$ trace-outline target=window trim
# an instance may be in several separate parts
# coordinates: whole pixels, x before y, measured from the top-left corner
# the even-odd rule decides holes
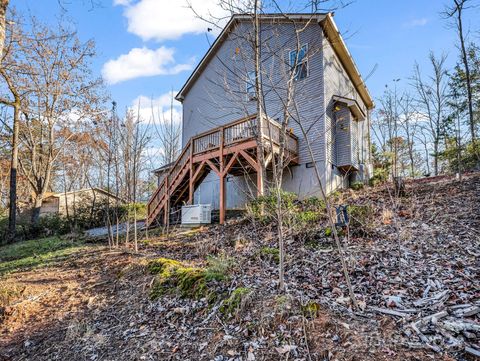
[[[309,66],[308,55],[307,55],[309,50],[308,43],[305,43],[300,46],[300,50],[304,48],[305,46],[305,54],[302,60],[296,64],[296,66],[294,70],[293,68],[293,64],[291,63],[292,57],[292,53],[298,53],[297,52],[297,49],[288,51],[288,62],[290,69],[290,71],[295,71],[295,73],[294,80],[298,81],[307,78],[309,75]],[[299,74],[301,74],[296,70],[305,63],[306,73],[305,77],[299,78]],[[295,54],[295,58],[298,56]]]

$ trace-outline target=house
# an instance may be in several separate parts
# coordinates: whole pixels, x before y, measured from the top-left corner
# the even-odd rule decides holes
[[[182,140],[183,150],[179,158],[159,180],[159,186],[149,201],[147,222],[168,221],[172,212],[177,212],[183,204],[211,203],[214,209],[220,209],[220,221],[224,222],[226,209],[242,208],[251,198],[256,196],[263,183],[272,182],[271,162],[281,156],[286,166],[281,186],[303,198],[320,195],[315,172],[315,161],[322,179],[322,184],[327,192],[347,186],[354,181],[366,181],[372,173],[372,163],[370,157],[370,113],[374,106],[371,96],[336,26],[331,13],[321,14],[268,14],[260,16],[260,72],[266,118],[258,124],[253,49],[254,28],[251,15],[234,15],[217,38],[176,96],[183,108]],[[265,181],[259,171],[259,157],[262,149],[268,173]],[[280,138],[282,126],[288,119],[288,130],[284,140],[285,148],[282,152]]]
[[[123,200],[108,192],[99,188],[89,188],[66,192],[53,193],[47,194],[42,203],[42,206],[40,210],[40,216],[62,215],[64,216],[69,215],[73,216],[78,208],[85,208],[92,207],[96,204],[102,203],[108,200],[112,206],[118,203],[123,203]]]

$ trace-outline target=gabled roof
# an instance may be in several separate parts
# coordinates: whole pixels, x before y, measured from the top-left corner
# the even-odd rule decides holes
[[[334,21],[332,13],[319,14],[299,13],[293,14],[263,14],[259,17],[261,21],[302,21],[315,20],[323,29],[334,50],[341,62],[360,96],[368,109],[374,108],[374,103],[355,63],[349,52],[343,39],[340,34]],[[213,58],[223,42],[227,39],[228,35],[237,23],[252,20],[252,15],[246,14],[239,14],[233,15],[225,27],[196,67],[176,96],[175,99],[182,102],[185,96],[193,85],[212,58]]]
[[[165,172],[171,169],[175,163],[176,162],[171,162],[153,170],[152,173],[156,174],[157,175]]]
[[[333,101],[342,103],[346,105],[354,115],[355,119],[360,120],[365,118],[365,114],[362,109],[359,105],[357,101],[354,99],[341,96],[337,95],[333,95]]]
[[[86,188],[64,192],[52,193],[48,194],[45,198],[54,197],[52,198],[57,198],[62,197],[66,195],[73,194],[79,194],[91,191],[101,193],[108,196],[112,198],[119,198],[117,199],[121,200],[123,199],[121,197],[117,197],[116,195],[112,193],[97,187],[94,187],[90,188]]]

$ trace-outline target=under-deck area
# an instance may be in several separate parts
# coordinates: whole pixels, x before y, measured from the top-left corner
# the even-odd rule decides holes
[[[148,211],[147,224],[152,225],[156,223],[168,224],[172,210],[179,210],[182,205],[193,204],[194,198],[194,191],[210,172],[214,172],[220,180],[219,199],[220,223],[224,224],[226,211],[226,188],[225,183],[227,175],[251,175],[256,178],[257,193],[262,180],[258,159],[259,151],[259,138],[263,145],[265,164],[270,166],[274,157],[279,157],[282,129],[279,123],[271,119],[265,119],[261,129],[262,137],[257,137],[258,129],[256,116],[251,116],[224,125],[192,137],[183,149],[177,160],[161,180],[157,189],[148,202]],[[285,164],[296,164],[298,160],[298,138],[290,132],[286,132],[283,155]]]

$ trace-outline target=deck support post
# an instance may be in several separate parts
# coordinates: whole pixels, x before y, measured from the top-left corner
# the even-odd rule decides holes
[[[194,190],[193,178],[194,174],[193,167],[193,142],[190,148],[189,170],[189,189],[188,204],[191,205],[193,204],[193,199],[194,195],[193,188]]]
[[[222,173],[219,177],[220,179],[220,197],[219,201],[220,205],[220,224],[224,224],[225,220],[226,206],[225,202],[226,196],[225,181],[225,177]]]
[[[169,214],[170,196],[170,192],[169,188],[170,186],[168,176],[167,174],[167,178],[165,180],[166,193],[167,197],[167,201],[165,202],[164,211],[164,225],[168,227],[169,223]]]
[[[220,192],[220,201],[219,199],[220,207],[220,224],[224,224],[225,220],[226,206],[225,201],[226,197],[225,193],[226,191],[225,186],[225,182],[224,161],[224,127],[221,127],[220,132],[220,141],[219,164],[219,170]]]

